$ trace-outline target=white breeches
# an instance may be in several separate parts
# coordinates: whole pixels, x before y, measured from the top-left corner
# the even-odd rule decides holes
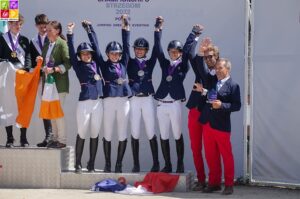
[[[128,98],[129,97],[108,97],[103,99],[104,115],[103,121],[104,123],[104,136],[105,140],[110,141],[112,140],[112,136],[115,125],[116,126],[118,135],[118,140],[120,141],[124,141],[127,137],[127,132],[128,120],[129,116],[130,104]],[[115,121],[116,118],[116,123]]]
[[[181,100],[180,102],[179,100],[172,103],[166,103],[158,102],[157,113],[158,121],[161,137],[164,140],[169,139],[170,125],[171,122],[172,133],[173,132],[174,139],[179,139],[181,135],[182,125],[182,115]]]
[[[90,137],[93,138],[99,137],[98,136],[101,128],[103,112],[103,108],[102,99],[99,99],[95,100],[91,100],[79,101],[77,105],[77,121],[78,133],[81,139],[86,139],[87,137],[88,132],[90,129]]]
[[[154,108],[153,97],[152,96],[142,97],[135,97],[135,96],[130,99],[130,111],[131,129],[131,133],[134,139],[139,139],[140,133],[141,118],[143,118],[144,124],[145,124],[145,128],[148,139],[152,139],[155,134],[155,112]]]

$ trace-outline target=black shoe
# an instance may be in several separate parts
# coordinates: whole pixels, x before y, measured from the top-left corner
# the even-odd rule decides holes
[[[37,147],[47,147],[48,143],[49,140],[47,138],[45,139],[40,143],[37,144]]]
[[[15,138],[12,137],[8,138],[6,144],[6,148],[13,148],[14,146],[14,139]]]
[[[192,190],[193,191],[203,191],[206,186],[207,185],[203,182],[204,183],[196,182],[193,187]]]
[[[29,144],[26,138],[25,140],[21,140],[20,145],[22,147],[29,147]]]
[[[213,193],[215,191],[220,191],[221,190],[221,186],[217,185],[215,186],[211,186],[209,185],[205,188],[204,188],[202,192],[205,193]]]
[[[47,145],[46,147],[49,148],[56,148],[58,142],[56,141],[50,140]]]
[[[88,172],[92,172],[91,173],[95,172],[94,165],[97,151],[98,147],[98,137],[94,138],[90,138],[90,156],[87,166]]]
[[[233,194],[233,186],[225,186],[224,190],[222,191],[222,195],[229,195]]]

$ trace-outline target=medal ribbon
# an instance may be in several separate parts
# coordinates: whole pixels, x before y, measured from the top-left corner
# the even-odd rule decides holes
[[[119,78],[121,77],[122,73],[121,67],[119,63],[117,63],[112,65],[116,66],[115,67],[117,74]]]
[[[16,50],[18,47],[19,43],[19,39],[20,35],[18,35],[16,42],[15,44],[13,41],[12,36],[9,30],[8,35],[11,45],[13,51],[16,52]]]
[[[146,62],[144,59],[141,63],[137,58],[136,61],[138,65],[140,70],[143,70],[145,68]]]
[[[97,72],[96,64],[93,60],[93,62],[91,62],[91,68],[95,74],[99,74]]]
[[[41,37],[42,36],[38,35],[38,43],[41,50],[43,49],[43,45],[42,42]]]
[[[175,62],[175,64],[169,66],[168,69],[168,75],[172,75],[174,72],[176,68],[182,61],[181,60],[177,62]]]

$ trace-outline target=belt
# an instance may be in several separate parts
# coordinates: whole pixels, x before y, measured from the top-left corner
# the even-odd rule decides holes
[[[149,95],[143,93],[139,93],[134,96],[138,97],[148,97]]]
[[[156,99],[160,102],[165,103],[174,103],[176,100],[169,101],[158,99]]]

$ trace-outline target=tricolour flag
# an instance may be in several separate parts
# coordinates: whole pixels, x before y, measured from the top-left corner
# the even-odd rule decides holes
[[[41,104],[39,117],[45,119],[57,119],[63,117],[64,115],[59,99],[58,91],[57,90],[54,77],[50,74],[48,74],[46,78],[46,81],[44,87]]]
[[[16,119],[17,126],[19,127],[23,127],[28,128],[29,126],[32,115],[34,108],[37,93],[40,75],[40,71],[42,63],[42,59],[38,59],[37,61],[37,65],[32,72],[27,72],[23,70],[17,70],[16,72],[15,89],[15,93],[17,101],[18,109],[18,115]]]
[[[38,65],[31,73],[21,70],[12,64],[11,62],[4,61],[0,63],[0,120],[0,125],[4,126],[8,126],[17,124],[18,127],[24,127],[28,129],[34,108],[37,91],[39,81],[40,73],[40,69],[43,61],[38,61]]]

